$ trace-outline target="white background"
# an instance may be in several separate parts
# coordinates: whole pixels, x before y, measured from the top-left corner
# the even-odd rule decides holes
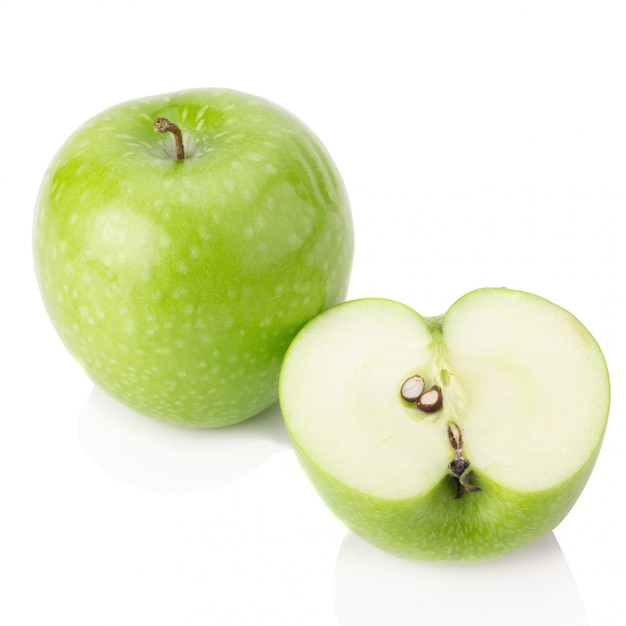
[[[536,624],[605,626],[623,624],[625,542],[622,509],[626,491],[623,455],[626,370],[624,214],[626,199],[626,5],[622,2],[403,2],[279,1],[23,2],[4,8],[0,55],[2,94],[1,318],[2,402],[0,412],[0,623],[18,626],[54,623],[127,626],[265,624],[279,626],[440,624],[458,618],[465,624]],[[536,545],[510,558],[472,569],[415,563],[385,556],[352,536],[325,508],[302,475],[285,436],[278,409],[229,431],[195,433],[169,428],[128,412],[97,391],[61,345],[41,305],[32,268],[30,235],[33,207],[39,183],[51,156],[76,126],[106,107],[134,97],[200,86],[231,87],[273,99],[303,119],[323,139],[343,174],[353,207],[357,246],[350,297],[379,296],[399,299],[427,316],[443,312],[459,296],[480,286],[504,286],[536,292],[578,315],[603,347],[613,381],[612,411],[603,450],[589,485],[564,523]]]

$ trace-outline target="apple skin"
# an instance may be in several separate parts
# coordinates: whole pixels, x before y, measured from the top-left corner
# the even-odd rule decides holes
[[[281,373],[280,398],[283,415],[299,464],[330,511],[352,531],[376,547],[399,556],[423,560],[443,560],[476,562],[494,559],[522,548],[556,527],[567,515],[584,489],[598,457],[608,417],[609,385],[606,363],[598,345],[581,323],[565,310],[537,296],[518,291],[497,288],[476,290],[458,300],[443,317],[424,318],[409,307],[395,301],[373,298],[341,303],[309,322],[292,342]],[[411,337],[412,331],[428,327],[431,347],[441,342],[449,315],[466,301],[506,297],[513,303],[527,301],[562,311],[563,323],[573,328],[572,341],[592,351],[590,360],[606,387],[591,388],[589,392],[598,394],[597,423],[586,436],[592,444],[585,459],[570,476],[546,488],[522,491],[492,480],[481,465],[480,458],[472,458],[473,485],[481,491],[457,497],[457,487],[444,470],[431,488],[411,497],[394,498],[374,495],[338,479],[333,463],[334,448],[341,444],[342,454],[353,466],[374,466],[375,459],[371,448],[362,449],[358,432],[322,430],[330,452],[313,449],[301,442],[320,429],[308,403],[302,404],[302,399],[337,393],[323,382],[332,376],[344,398],[332,405],[325,401],[320,410],[331,416],[333,422],[341,422],[341,412],[356,404],[360,422],[365,423],[370,404],[390,423],[404,420],[407,403],[399,397],[401,384],[412,371],[401,358],[414,364],[422,358]],[[376,335],[384,328],[389,345],[373,344],[363,352],[374,360],[381,354],[394,357],[386,360],[385,374],[398,381],[397,392],[385,396],[385,405],[376,399],[376,381],[368,372],[371,363],[349,361],[336,340],[340,335],[346,346],[365,345]],[[378,467],[386,484],[393,484],[397,479],[396,468]],[[380,441],[392,438],[393,431],[380,425]],[[493,312],[487,308],[483,316],[486,327],[493,321]],[[342,368],[349,372],[348,384],[342,377]],[[305,406],[307,418],[300,417]],[[386,381],[380,384],[387,392]],[[561,346],[552,346],[559,353]],[[410,470],[420,471],[417,465]]]
[[[424,560],[453,560],[475,562],[494,559],[522,548],[556,527],[565,517],[575,503],[586,484],[598,456],[600,444],[588,462],[575,476],[552,488],[538,493],[515,493],[485,478],[476,477],[475,485],[481,488],[480,499],[470,495],[455,500],[455,487],[447,476],[427,494],[399,501],[376,498],[344,485],[311,461],[292,438],[292,443],[301,467],[328,508],[351,530],[376,547],[399,556]]]
[[[193,427],[219,427],[249,419],[277,400],[278,377],[283,357],[292,338],[308,320],[346,297],[353,255],[353,231],[348,198],[338,170],[318,138],[296,117],[267,100],[232,90],[197,89],[129,101],[106,110],[78,128],[55,155],[43,179],[36,204],[33,232],[34,264],[45,307],[62,341],[98,386],[137,411],[162,420]],[[181,126],[186,152],[185,160],[176,160],[173,135],[156,133],[151,122],[162,116]]]

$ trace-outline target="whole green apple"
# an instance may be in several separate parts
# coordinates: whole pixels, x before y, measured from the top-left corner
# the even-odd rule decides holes
[[[129,101],[106,110],[78,128],[56,154],[42,181],[35,212],[33,244],[36,273],[46,310],[65,345],[99,386],[132,408],[159,419],[193,427],[217,427],[243,421],[277,400],[278,375],[285,352],[294,335],[310,318],[345,298],[353,255],[353,232],[348,198],[336,167],[318,138],[300,120],[270,101],[231,90],[197,89]]]
[[[379,299],[357,300],[332,307],[307,324],[295,338],[286,355],[280,381],[280,401],[286,425],[303,468],[331,510],[362,538],[392,553],[423,559],[485,560],[519,549],[555,527],[570,510],[587,482],[600,448],[609,410],[609,378],[601,349],[585,327],[567,311],[535,295],[507,289],[480,289],[460,298],[443,317],[427,319],[400,303]]]

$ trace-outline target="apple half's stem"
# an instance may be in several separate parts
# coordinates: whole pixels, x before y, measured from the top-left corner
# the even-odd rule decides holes
[[[457,424],[451,422],[448,426],[448,438],[451,446],[455,453],[455,457],[448,467],[449,473],[456,485],[457,490],[456,495],[456,499],[462,497],[466,491],[473,492],[480,491],[480,487],[470,484],[469,480],[473,473],[470,469],[470,462],[462,455],[462,434]]]
[[[184,160],[185,154],[182,136],[182,133],[179,126],[166,118],[159,117],[153,120],[153,126],[157,132],[162,133],[171,132],[174,136],[175,139],[176,155],[177,160]]]

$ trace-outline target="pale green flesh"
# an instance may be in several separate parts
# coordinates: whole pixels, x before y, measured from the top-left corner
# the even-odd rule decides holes
[[[475,466],[499,484],[521,491],[544,490],[563,482],[587,462],[601,439],[608,410],[608,381],[604,359],[594,339],[572,315],[544,300],[517,292],[481,291],[459,301],[446,316],[442,327],[450,371],[455,373],[451,391],[458,387],[458,394],[453,399],[464,436],[464,449]]]
[[[345,298],[352,259],[352,228],[348,200],[336,167],[317,138],[297,118],[263,99],[227,90],[200,89],[133,101],[111,108],[79,128],[56,155],[41,186],[34,223],[35,265],[45,305],[64,343],[98,385],[137,410],[159,418],[191,426],[219,426],[247,419],[276,400],[279,370],[285,351],[296,332],[314,315]],[[182,128],[187,155],[184,161],[175,161],[173,136],[156,134],[151,124],[154,117],[168,117]]]
[[[388,303],[371,300],[355,306],[334,309],[331,315],[316,320],[307,337],[301,334],[290,349],[288,365],[283,372],[281,401],[289,429],[301,447],[309,452],[316,463],[329,470],[340,480],[359,490],[384,497],[403,498],[428,489],[440,480],[442,471],[452,458],[452,451],[447,443],[446,424],[434,420],[403,402],[399,394],[401,383],[419,367],[422,372],[429,362],[432,336],[425,322],[406,307],[394,306],[390,317]],[[361,316],[356,308],[367,309]],[[333,340],[325,339],[328,332]]]
[[[358,533],[390,550],[424,558],[487,558],[520,546],[555,526],[573,505],[591,470],[605,427],[609,400],[608,379],[603,356],[590,334],[566,311],[536,296],[508,290],[488,289],[474,292],[458,301],[441,321],[425,320],[402,304],[383,300],[361,300],[341,305],[316,318],[299,334],[289,350],[281,377],[281,404],[285,420],[304,467],[331,508]],[[463,452],[474,472],[472,480],[483,491],[465,494],[459,501],[447,466],[455,456],[446,435],[450,421],[458,425],[464,436]],[[399,397],[403,381],[415,373],[423,376],[427,387],[437,383],[443,390],[443,408],[429,415]]]

